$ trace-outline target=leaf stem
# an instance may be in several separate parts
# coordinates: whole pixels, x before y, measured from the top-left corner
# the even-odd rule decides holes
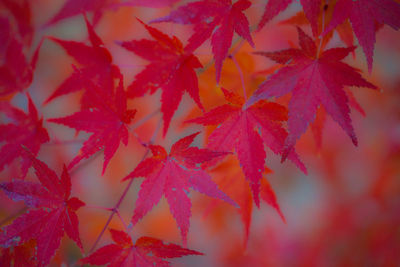
[[[246,106],[247,100],[247,96],[246,89],[245,85],[244,74],[238,62],[234,56],[235,55],[230,55],[229,57],[234,63],[238,71],[241,81],[243,91],[243,95],[245,99],[245,102],[244,107]]]
[[[323,31],[324,33],[325,23],[325,9],[323,9],[322,14],[323,12],[322,16],[322,20],[321,33],[319,39],[320,37],[320,39],[317,51],[317,58],[319,58],[321,49],[322,48],[322,44],[323,42],[324,36],[322,36]]]
[[[94,250],[98,244],[102,237],[104,233],[114,216],[114,215],[119,213],[118,209],[122,203],[126,196],[133,183],[134,179],[130,179],[122,194],[119,199],[115,205],[111,210],[112,211],[106,222],[106,223],[103,228],[96,240],[90,249],[88,253],[89,254],[91,254]],[[152,143],[156,137],[158,132],[159,131],[162,120],[160,119],[156,129],[155,130],[149,142],[150,143]],[[147,148],[140,162],[144,160],[147,156],[151,149]]]

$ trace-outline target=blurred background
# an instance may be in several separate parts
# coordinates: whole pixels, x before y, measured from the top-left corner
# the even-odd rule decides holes
[[[202,252],[206,256],[191,256],[170,260],[174,266],[399,266],[400,260],[400,33],[385,25],[377,30],[373,71],[368,73],[365,57],[360,47],[344,61],[361,70],[365,78],[379,87],[377,91],[364,88],[349,88],[360,107],[352,108],[351,117],[359,143],[356,148],[337,123],[327,116],[323,127],[321,143],[315,141],[318,134],[310,129],[301,138],[296,148],[308,171],[307,177],[290,162],[281,163],[279,157],[266,148],[268,172],[264,177],[275,192],[283,217],[264,200],[259,209],[253,204],[248,186],[238,165],[233,156],[229,156],[226,161],[210,172],[215,182],[240,205],[238,209],[195,192],[190,192],[193,206],[187,247]],[[86,253],[101,231],[110,213],[106,208],[113,208],[127,184],[120,181],[137,166],[146,151],[137,138],[149,142],[162,116],[156,113],[131,134],[128,146],[120,146],[104,175],[102,175],[103,153],[98,154],[71,171],[73,194],[88,204],[78,211],[80,222],[80,234]],[[59,174],[64,163],[69,163],[89,135],[57,124],[47,123],[46,119],[67,116],[79,110],[80,92],[60,97],[47,104],[43,103],[73,71],[72,64],[77,64],[60,46],[44,38],[32,83],[27,89],[44,121],[44,127],[49,131],[50,141],[42,145],[38,156]],[[190,1],[126,1],[108,0],[86,10],[90,21],[95,21],[95,29],[124,75],[125,86],[129,84],[148,62],[120,47],[115,41],[151,39],[136,17],[145,22],[168,14],[177,7]],[[274,72],[275,64],[266,58],[253,55],[253,51],[276,51],[297,45],[297,31],[292,22],[281,23],[303,10],[297,0],[260,31],[253,31],[254,49],[234,36],[234,46],[238,46],[235,56],[243,72],[249,96],[256,90],[269,74]],[[47,36],[89,43],[84,17],[77,13],[54,21],[55,16],[65,4],[65,0],[29,0],[31,10],[30,23],[32,27],[24,37],[24,52],[29,59],[42,39]],[[179,232],[165,198],[133,228],[132,234],[135,238],[150,236],[181,245]],[[168,133],[164,139],[159,130],[154,142],[168,148],[177,140],[196,131],[203,131],[193,145],[205,146],[210,129],[182,122],[202,114],[191,98],[185,95],[173,119]],[[201,99],[207,111],[225,101],[215,81],[215,70],[212,64],[210,41],[206,41],[195,53],[206,68],[198,75]],[[120,210],[121,218],[114,217],[109,228],[123,229],[129,222],[143,177],[135,180]],[[128,105],[138,110],[134,124],[160,108],[160,91],[154,94],[130,100]],[[53,266],[73,266],[81,256],[79,249],[70,239],[64,238],[61,246],[52,262]],[[220,86],[241,94],[242,90],[237,68],[231,60],[225,60]],[[4,226],[23,211],[24,203],[11,201],[0,191],[0,220]],[[193,31],[192,27],[169,23],[160,23],[153,26],[171,36],[175,35],[185,44]],[[258,24],[267,0],[257,0],[245,12],[252,28]],[[0,181],[9,181],[20,176],[16,161],[0,173]],[[15,106],[27,111],[26,93],[2,97]],[[327,47],[345,46],[338,34],[334,34]],[[0,16],[11,17],[11,11],[0,4]],[[111,243],[110,234],[106,232],[98,247]],[[31,169],[25,179],[36,181]],[[305,31],[311,35],[310,25],[301,25]],[[0,116],[1,123],[7,122],[6,116]],[[286,97],[277,102],[288,103]]]

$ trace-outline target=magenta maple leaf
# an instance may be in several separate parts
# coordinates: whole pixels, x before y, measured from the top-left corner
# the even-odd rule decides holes
[[[259,202],[260,182],[263,178],[264,164],[266,156],[264,148],[264,142],[275,154],[283,154],[284,144],[287,133],[280,122],[287,120],[287,111],[285,107],[273,102],[262,101],[252,106],[245,106],[245,102],[244,98],[232,92],[222,89],[226,99],[230,104],[221,105],[204,114],[204,116],[187,121],[205,125],[220,125],[211,134],[208,139],[208,148],[220,151],[230,151],[235,150],[245,176],[250,185],[256,205],[259,206]],[[306,169],[303,163],[299,159],[295,151],[292,151],[288,158],[295,163],[302,171],[306,173]]]
[[[93,133],[83,145],[79,153],[71,162],[67,168],[71,168],[83,159],[91,156],[104,148],[104,161],[102,175],[104,173],[109,162],[115,153],[119,146],[120,142],[127,146],[129,134],[127,126],[135,116],[136,110],[127,109],[127,102],[123,84],[122,75],[115,92],[111,98],[105,98],[105,96],[99,93],[102,89],[98,89],[93,83],[89,88],[88,92],[90,92],[91,102],[97,104],[91,108],[82,110],[64,118],[49,119],[48,121],[55,123],[62,124],[78,131],[83,131]]]
[[[16,267],[33,266],[31,265],[37,266],[38,264],[36,259],[35,254],[34,242],[32,241],[23,244],[19,246],[15,246],[7,248],[0,248],[0,261],[4,267]]]
[[[69,55],[74,58],[79,65],[79,67],[73,66],[74,71],[53,93],[44,103],[47,103],[60,96],[88,88],[92,82],[98,85],[97,87],[106,98],[112,97],[112,95],[114,80],[119,78],[121,74],[119,68],[112,63],[112,57],[108,49],[104,47],[104,43],[94,30],[92,25],[89,22],[85,16],[86,25],[91,46],[89,46],[81,42],[60,40],[54,37],[49,37],[49,39],[62,46]],[[93,104],[90,100],[90,91],[89,96],[86,94],[82,97],[81,103],[83,108],[91,107]]]
[[[37,177],[40,183],[27,182],[20,180],[16,180],[12,182],[1,183],[0,187],[13,201],[25,201],[25,204],[30,208],[28,212],[15,219],[12,224],[5,227],[0,235],[0,244],[4,247],[8,247],[20,245],[25,243],[32,239],[36,239],[37,259],[39,266],[43,266],[48,264],[59,246],[62,238],[65,232],[79,247],[83,251],[82,243],[79,237],[79,231],[78,227],[79,223],[76,211],[81,207],[85,205],[82,201],[75,197],[70,198],[71,188],[71,180],[65,165],[60,180],[55,173],[43,162],[35,158],[31,152],[25,151],[26,155],[31,161]]]
[[[149,237],[139,237],[134,245],[131,238],[127,233],[118,230],[110,229],[110,231],[112,238],[115,243],[107,245],[99,249],[90,255],[82,259],[80,263],[96,265],[103,265],[107,264],[108,267],[115,266],[139,266],[143,267],[164,266],[170,266],[170,262],[163,260],[169,258],[175,258],[190,255],[203,255],[202,253],[192,250],[180,247],[179,245],[173,244],[166,244],[161,240]]]
[[[14,38],[11,26],[8,20],[4,18],[0,18],[0,31],[3,31],[0,35],[0,40],[2,43],[0,46],[3,53],[5,54],[0,56],[0,60],[4,63],[0,67],[0,97],[22,91],[29,87],[33,80],[33,75],[39,55],[39,52],[42,42],[39,43],[30,60],[28,58],[25,54],[23,44],[15,38]]]
[[[145,24],[139,20],[156,41],[148,40],[135,40],[118,43],[123,47],[152,62],[143,69],[143,71],[136,75],[135,80],[128,86],[127,91],[128,97],[137,97],[142,96],[147,92],[154,93],[158,88],[162,89],[161,104],[161,110],[163,114],[164,126],[164,135],[166,134],[172,117],[178,106],[182,98],[183,93],[186,91],[201,109],[204,109],[200,101],[197,75],[194,69],[203,67],[200,62],[191,52],[183,48],[181,41],[175,37],[171,38],[158,30]]]
[[[154,8],[160,8],[174,5],[175,4],[182,0],[154,0],[150,1],[146,0],[129,0],[122,3],[121,2],[122,7],[123,5],[134,6],[140,6]]]
[[[257,30],[260,30],[264,25],[281,12],[285,10],[295,0],[268,0],[265,10]],[[317,35],[318,29],[318,17],[320,10],[321,0],[299,0],[302,6],[305,14],[307,18],[310,22],[312,29],[314,35]]]
[[[228,153],[222,152],[216,152],[206,149],[199,149],[196,147],[189,147],[198,133],[195,133],[179,140],[173,145],[169,155],[162,146],[153,145],[149,146],[154,156],[141,162],[124,180],[139,177],[146,177],[141,187],[132,219],[133,226],[150,211],[154,205],[158,203],[163,195],[165,195],[171,211],[180,229],[184,245],[186,245],[188,229],[190,224],[189,219],[191,215],[191,202],[188,195],[190,187],[199,192],[214,198],[218,198],[236,206],[236,205],[226,194],[219,190],[217,186],[206,172],[197,166],[197,165]]]
[[[349,19],[352,25],[355,34],[366,55],[368,68],[371,73],[373,62],[373,53],[375,42],[376,28],[375,23],[377,22],[388,25],[396,30],[400,29],[400,3],[392,0],[338,0],[335,6],[331,21],[325,31],[325,34],[340,24],[344,22],[345,19]]]
[[[25,112],[12,106],[7,102],[0,102],[0,111],[6,114],[12,122],[4,124],[0,124],[0,143],[6,142],[1,146],[0,153],[0,172],[7,165],[11,164],[16,158],[21,158],[21,169],[22,177],[25,177],[27,171],[32,164],[30,159],[26,155],[22,147],[23,146],[27,147],[34,155],[37,155],[42,144],[49,141],[49,137],[47,131],[43,126],[43,119],[38,117],[38,113],[36,108],[30,97],[28,95],[28,113]]]
[[[29,0],[23,0],[19,1],[13,0],[3,0],[0,2],[0,6],[4,5],[4,6],[12,15],[15,19],[18,28],[18,32],[25,44],[30,46],[34,35],[34,29],[32,25],[31,19],[32,15],[31,8]]]
[[[271,97],[278,97],[292,92],[292,96],[289,104],[289,117],[288,122],[289,134],[285,142],[285,150],[283,154],[283,160],[287,157],[289,153],[293,148],[297,140],[306,130],[308,125],[314,121],[315,116],[318,106],[322,105],[327,112],[344,130],[350,137],[355,146],[357,143],[357,139],[349,115],[350,111],[348,103],[348,98],[343,88],[345,86],[361,86],[376,89],[376,86],[363,79],[358,70],[341,61],[344,58],[355,49],[355,47],[341,48],[334,48],[318,53],[317,48],[314,41],[299,28],[298,29],[300,50],[293,48],[276,52],[258,52],[258,54],[265,56],[281,64],[286,64],[286,66],[280,69],[277,73],[272,75],[263,83],[249,100],[249,104],[253,103],[262,99],[267,99]]]
[[[172,22],[182,24],[193,24],[195,33],[190,38],[186,47],[187,50],[193,51],[201,45],[205,41],[212,36],[211,42],[213,55],[214,55],[216,72],[216,79],[219,83],[223,62],[227,55],[232,42],[233,34],[235,32],[249,42],[250,45],[255,47],[250,33],[248,20],[243,11],[247,9],[251,6],[251,2],[247,0],[240,0],[233,4],[231,0],[204,0],[191,3],[181,7],[174,11],[168,16],[153,20],[152,22]]]
[[[45,26],[49,26],[57,23],[62,20],[84,13],[93,12],[93,24],[97,24],[103,15],[104,12],[120,2],[120,0],[82,0],[78,1],[72,0],[66,0],[64,4],[57,14],[47,22]]]

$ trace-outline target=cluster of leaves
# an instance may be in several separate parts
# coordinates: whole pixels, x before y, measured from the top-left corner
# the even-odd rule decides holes
[[[103,175],[122,142],[127,147],[130,136],[134,136],[146,149],[146,155],[122,181],[127,181],[127,188],[114,208],[105,229],[116,212],[135,178],[143,177],[130,224],[124,231],[110,229],[113,243],[94,251],[97,240],[81,263],[115,266],[169,266],[165,259],[202,253],[146,236],[138,238],[134,245],[130,229],[140,220],[165,196],[181,234],[183,246],[186,247],[191,215],[190,188],[236,207],[243,217],[246,243],[248,238],[253,200],[259,208],[261,198],[274,208],[285,221],[274,191],[264,176],[271,171],[265,165],[267,147],[274,153],[293,162],[302,172],[308,173],[295,148],[300,137],[311,127],[315,133],[316,144],[321,145],[323,121],[327,113],[344,130],[356,147],[358,142],[350,116],[350,106],[361,109],[348,87],[352,86],[378,89],[375,85],[365,79],[365,74],[343,60],[356,49],[352,37],[354,33],[366,56],[368,71],[372,70],[376,31],[385,23],[396,30],[400,28],[400,3],[395,0],[300,0],[303,10],[287,22],[297,26],[298,46],[274,52],[266,51],[253,51],[254,57],[260,55],[279,64],[254,91],[247,91],[243,72],[237,61],[236,54],[243,44],[234,41],[234,32],[254,48],[257,43],[253,40],[266,24],[291,4],[293,0],[268,0],[259,22],[251,28],[246,12],[254,4],[247,0],[201,0],[184,3],[178,0],[136,1],[105,0],[101,1],[79,1],[67,0],[59,12],[44,25],[45,29],[73,16],[84,16],[89,43],[61,39],[54,36],[41,36],[32,23],[31,1],[25,0],[0,0],[0,111],[3,122],[0,126],[0,171],[13,164],[19,166],[16,176],[3,178],[0,187],[11,200],[25,202],[26,212],[0,231],[1,262],[11,266],[31,265],[48,266],[59,246],[64,233],[85,253],[80,237],[77,210],[86,204],[71,195],[71,173],[81,162],[104,152]],[[58,87],[47,90],[43,106],[71,93],[81,92],[80,111],[57,118],[46,118],[46,121],[89,133],[77,154],[64,167],[60,178],[43,162],[37,158],[43,144],[57,140],[44,125],[30,96],[35,94],[31,86],[43,40],[59,45],[74,60],[73,71]],[[129,86],[124,85],[124,73],[114,61],[112,54],[94,28],[110,10],[123,9],[129,6],[165,7],[177,4],[168,15],[145,22],[138,20],[151,39],[116,41],[119,46],[149,62],[133,79]],[[183,125],[199,124],[206,127],[203,132],[207,135],[206,148],[191,146],[199,132],[183,137],[173,144],[169,153],[161,146],[146,142],[136,133],[137,109],[130,100],[140,101],[143,96],[157,92],[161,88],[160,110],[163,123],[163,138],[168,133],[185,91],[193,99],[198,116],[187,119]],[[206,112],[211,103],[203,103],[199,87],[199,74],[211,65],[201,61],[196,53],[200,47],[207,47],[213,56],[217,94],[223,94],[223,103]],[[243,93],[218,86],[224,75],[224,62],[232,60],[242,81]],[[193,32],[186,43],[157,29],[158,23],[193,24]],[[244,177],[245,182],[235,174],[219,185],[213,181],[212,174],[230,168]],[[27,113],[14,106],[12,101],[25,93],[28,103]],[[347,47],[328,47],[335,29]],[[38,182],[24,181],[30,167],[34,169]],[[287,105],[280,99],[287,95],[291,97]],[[236,189],[224,191],[224,184],[229,184]],[[33,40],[41,39],[36,46],[32,46]],[[145,157],[150,150],[153,157]]]

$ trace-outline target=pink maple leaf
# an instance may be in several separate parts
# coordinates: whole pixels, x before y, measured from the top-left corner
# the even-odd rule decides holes
[[[298,29],[300,50],[293,48],[276,52],[258,52],[258,54],[265,56],[281,64],[287,64],[263,83],[249,100],[249,104],[253,103],[262,99],[267,99],[271,97],[278,97],[292,92],[292,96],[289,104],[289,117],[288,122],[289,134],[285,142],[285,150],[283,154],[283,160],[287,157],[289,153],[293,148],[297,140],[306,130],[308,125],[314,121],[315,116],[318,106],[322,105],[327,112],[344,130],[350,137],[355,146],[357,143],[357,139],[349,115],[350,111],[348,103],[348,98],[343,88],[345,86],[360,86],[375,89],[377,87],[363,79],[358,70],[340,61],[355,49],[355,47],[341,48],[334,48],[324,51],[318,51],[314,41],[299,28]]]
[[[110,229],[111,235],[114,243],[100,248],[90,255],[82,259],[80,263],[96,265],[103,265],[107,264],[108,267],[115,266],[139,266],[143,267],[164,266],[170,266],[169,262],[164,260],[167,258],[175,258],[190,255],[203,255],[202,253],[192,250],[180,247],[179,245],[173,244],[166,244],[161,240],[149,237],[139,237],[134,245],[131,238],[127,233],[118,230]]]
[[[151,35],[156,41],[144,39],[121,42],[119,44],[126,49],[133,52],[143,58],[152,62],[145,67],[143,71],[136,75],[135,80],[128,86],[127,91],[128,97],[137,97],[142,96],[147,92],[154,93],[158,88],[162,88],[161,105],[161,110],[163,114],[164,126],[164,135],[166,134],[171,120],[182,98],[184,91],[188,92],[191,97],[202,110],[203,107],[200,101],[197,75],[194,69],[202,67],[200,61],[188,50],[184,48],[180,40],[175,37],[171,38],[158,30],[145,24],[140,21]]]
[[[335,9],[330,23],[326,29],[325,33],[329,32],[347,19],[349,19],[352,25],[355,34],[366,55],[368,68],[371,73],[373,62],[373,52],[375,43],[376,27],[375,23],[377,22],[388,25],[396,30],[400,29],[400,4],[392,0],[338,0],[335,6]]]
[[[250,185],[256,205],[259,206],[259,202],[260,182],[263,178],[264,165],[266,156],[264,148],[264,142],[275,154],[283,154],[284,144],[287,133],[280,122],[287,120],[287,111],[285,107],[273,102],[262,101],[252,106],[246,106],[244,98],[232,92],[222,89],[226,99],[230,104],[221,105],[213,109],[202,116],[188,121],[204,125],[220,125],[211,134],[208,139],[208,148],[220,151],[235,151],[240,163],[246,178]],[[294,150],[289,154],[289,159],[295,163],[303,172],[307,172],[305,167]]]
[[[93,133],[83,145],[79,153],[71,162],[67,168],[71,168],[83,159],[91,156],[104,148],[104,161],[102,173],[104,173],[109,162],[115,153],[119,146],[120,142],[127,146],[129,134],[127,126],[135,116],[136,110],[127,109],[127,101],[123,85],[122,75],[117,87],[111,98],[107,98],[99,92],[103,92],[93,84],[90,86],[88,91],[91,102],[97,104],[90,108],[82,110],[64,118],[57,118],[47,120],[54,123],[62,124],[78,131],[83,131]]]
[[[186,47],[187,50],[193,51],[201,45],[206,40],[211,37],[212,50],[215,60],[216,78],[219,83],[223,62],[227,55],[232,42],[233,34],[235,32],[249,42],[250,45],[255,47],[250,33],[248,20],[243,11],[247,9],[251,6],[251,2],[247,0],[240,0],[233,4],[231,0],[204,0],[191,3],[181,7],[174,11],[169,15],[165,17],[153,20],[152,22],[172,22],[182,24],[193,24],[195,33],[190,38]]]
[[[12,122],[4,124],[0,124],[0,142],[5,142],[5,144],[1,146],[0,153],[0,172],[7,165],[11,164],[16,158],[21,158],[21,167],[22,177],[25,177],[27,171],[32,164],[31,160],[27,156],[22,147],[23,146],[27,147],[34,155],[37,155],[42,144],[48,142],[49,138],[47,130],[43,126],[43,118],[39,119],[37,110],[31,98],[28,95],[28,113],[25,112],[12,106],[7,102],[0,102],[0,111],[6,114],[10,118]]]
[[[266,6],[261,20],[258,27],[259,30],[268,22],[273,18],[286,9],[295,0],[269,0]],[[321,0],[299,0],[302,6],[305,14],[308,20],[310,21],[312,29],[314,35],[317,35],[318,29],[318,17],[320,10]]]
[[[236,204],[224,193],[220,191],[209,175],[197,165],[210,160],[216,157],[228,154],[224,152],[216,152],[206,149],[199,149],[196,147],[189,147],[198,133],[195,133],[179,140],[173,145],[169,155],[162,146],[153,145],[149,146],[154,156],[141,162],[124,180],[139,177],[146,177],[141,187],[132,219],[134,225],[150,211],[154,205],[158,203],[163,195],[165,195],[173,215],[181,232],[184,245],[186,245],[189,226],[189,219],[191,215],[191,202],[188,195],[190,187],[199,192],[214,198],[218,198],[236,206]]]
[[[43,266],[47,265],[60,245],[61,239],[65,232],[79,247],[83,251],[82,243],[79,237],[79,231],[78,227],[79,223],[76,211],[81,207],[85,205],[82,201],[75,197],[70,197],[71,189],[71,180],[65,165],[60,180],[55,173],[43,162],[35,158],[31,152],[24,151],[31,161],[37,177],[41,184],[16,180],[12,182],[1,183],[0,187],[13,201],[25,201],[25,204],[30,207],[29,211],[15,219],[13,223],[3,228],[3,232],[0,235],[0,244],[5,247],[18,246],[27,242],[32,239],[36,240],[38,266]]]

